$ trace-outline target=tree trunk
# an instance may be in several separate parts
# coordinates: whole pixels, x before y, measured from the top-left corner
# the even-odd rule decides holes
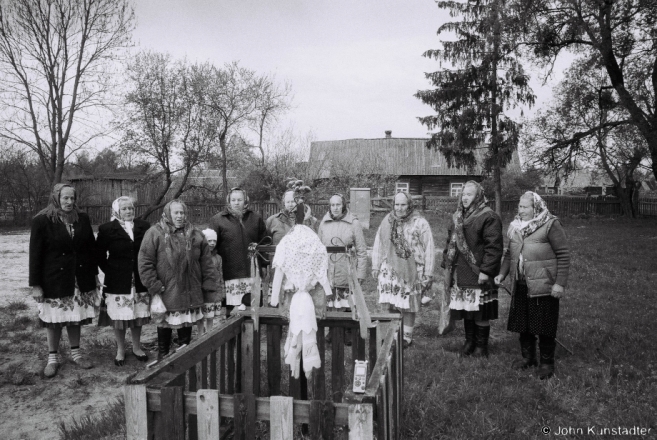
[[[222,177],[223,197],[225,198],[228,194],[229,189],[227,179],[227,165],[226,142],[226,133],[223,133],[219,138],[221,152],[222,168]]]
[[[638,199],[639,198],[635,197],[636,190],[634,182],[628,182],[624,188],[619,185],[614,188],[616,194],[619,199],[621,208],[622,215],[631,218],[636,218],[638,211]]]
[[[491,66],[492,85],[491,92],[491,146],[493,162],[493,177],[495,201],[495,211],[500,217],[502,214],[502,200],[501,177],[501,170],[498,143],[498,127],[497,120],[499,111],[497,107],[498,93],[498,80],[497,73],[499,46],[500,30],[499,25],[498,12],[495,8],[495,14],[493,46],[493,58]],[[492,7],[497,8],[497,3]]]

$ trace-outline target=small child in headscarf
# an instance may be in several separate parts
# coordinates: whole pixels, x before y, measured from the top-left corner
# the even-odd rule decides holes
[[[216,269],[217,284],[217,288],[216,292],[207,292],[204,296],[204,303],[203,307],[204,321],[198,321],[198,332],[203,333],[213,327],[213,319],[218,316],[221,321],[225,320],[225,316],[222,312],[221,304],[224,297],[224,282],[222,268],[222,258],[217,252],[216,248],[217,240],[217,233],[212,229],[208,228],[202,231],[208,243],[214,265]]]

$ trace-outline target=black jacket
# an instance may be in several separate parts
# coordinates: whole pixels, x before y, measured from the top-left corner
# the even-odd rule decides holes
[[[248,247],[251,242],[259,243],[267,234],[265,223],[259,214],[247,209],[242,218],[242,224],[226,210],[215,215],[210,221],[210,227],[217,232],[217,252],[222,258],[224,280],[250,277],[250,261],[248,257]],[[261,259],[259,264],[264,265],[265,261]]]
[[[500,273],[501,261],[503,253],[503,244],[502,223],[500,218],[493,210],[487,210],[474,218],[464,221],[464,234],[466,243],[474,255],[479,270],[492,278]],[[464,256],[457,250],[456,271],[459,287],[468,288],[480,288],[478,281],[478,275],[472,270]],[[453,222],[448,231],[447,242],[443,253],[445,259],[453,229]]]
[[[70,237],[65,225],[61,222],[54,223],[43,214],[33,218],[31,230],[29,258],[29,286],[42,286],[45,298],[61,298],[74,295],[76,279],[81,292],[87,292],[96,289],[95,276],[98,272],[94,256],[95,239],[88,215],[84,213],[79,213],[79,219],[74,225],[74,239]]]
[[[136,292],[147,292],[140,279],[138,269],[138,255],[145,232],[150,228],[150,224],[142,220],[134,220],[133,234],[134,238],[134,243],[117,220],[99,226],[96,244],[96,258],[99,268],[105,273],[104,284],[104,291],[113,294],[130,294],[133,274],[134,274]]]

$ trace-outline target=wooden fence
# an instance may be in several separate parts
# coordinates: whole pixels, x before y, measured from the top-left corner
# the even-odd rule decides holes
[[[235,313],[222,325],[214,328],[152,367],[137,374],[124,389],[127,439],[181,439],[199,440],[219,439],[231,428],[235,439],[255,439],[258,421],[269,421],[269,439],[292,439],[295,425],[313,439],[333,439],[335,427],[348,426],[349,439],[399,439],[403,381],[401,314],[372,314],[378,325],[369,329],[365,339],[361,339],[358,321],[353,321],[350,313],[328,311],[325,319],[318,320],[317,342],[322,365],[307,378],[302,373],[299,379],[292,378],[288,366],[282,363],[281,339],[288,321],[282,317],[278,309],[260,308],[258,328],[248,312]],[[355,359],[369,361],[367,386],[364,394],[355,394],[349,390]],[[345,354],[344,328],[351,328],[351,355]],[[266,360],[261,361],[261,335],[266,333]],[[324,329],[329,329],[333,338],[330,349],[325,346]]]

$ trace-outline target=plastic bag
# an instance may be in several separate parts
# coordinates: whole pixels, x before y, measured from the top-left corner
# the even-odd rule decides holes
[[[151,320],[156,324],[162,323],[165,319],[167,310],[161,298],[160,294],[156,294],[152,297],[150,306],[151,316]]]

